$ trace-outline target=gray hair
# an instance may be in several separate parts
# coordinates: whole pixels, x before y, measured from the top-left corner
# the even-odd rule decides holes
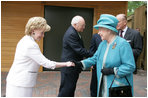
[[[116,32],[107,28],[103,27],[99,27],[99,29],[103,29],[107,31],[108,32],[109,32],[114,35],[116,35]]]
[[[118,14],[116,17],[120,16],[122,19],[123,20],[127,20],[127,18],[125,14]]]
[[[71,22],[71,25],[77,24],[80,20],[81,19],[83,19],[83,17],[78,15],[76,16],[74,16]]]
[[[107,28],[104,28],[105,29],[110,32],[111,34],[116,35],[116,32]],[[103,27],[102,27],[103,28]]]

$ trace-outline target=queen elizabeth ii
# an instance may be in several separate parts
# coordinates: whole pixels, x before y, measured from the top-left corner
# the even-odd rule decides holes
[[[116,17],[112,15],[106,14],[102,14],[97,22],[97,23],[98,24],[93,27],[98,30],[98,34],[100,35],[102,40],[103,40],[100,44],[95,54],[91,57],[87,59],[83,60],[79,62],[74,62],[76,66],[77,65],[82,66],[82,69],[85,70],[85,69],[96,65],[97,71],[97,77],[98,83],[97,92],[97,96],[108,97],[109,95],[109,88],[114,77],[115,75],[115,79],[113,84],[112,87],[117,87],[125,85],[129,85],[125,78],[125,76],[126,76],[129,82],[132,87],[132,97],[133,95],[133,72],[135,69],[135,63],[133,55],[132,50],[128,42],[124,39],[118,36],[118,32],[116,28],[118,21]]]

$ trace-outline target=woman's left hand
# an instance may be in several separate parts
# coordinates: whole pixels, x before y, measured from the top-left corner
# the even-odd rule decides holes
[[[107,75],[114,74],[114,72],[113,68],[103,68],[101,71],[103,75]]]

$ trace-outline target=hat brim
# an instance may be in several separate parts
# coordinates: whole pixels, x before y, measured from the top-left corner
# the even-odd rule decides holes
[[[100,26],[101,27],[106,28],[111,30],[117,33],[118,33],[118,30],[116,28],[106,25],[95,25],[94,28],[98,30]]]

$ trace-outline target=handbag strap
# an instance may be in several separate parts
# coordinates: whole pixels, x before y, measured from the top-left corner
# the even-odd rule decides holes
[[[110,86],[110,88],[111,88],[116,77],[115,75],[113,79],[113,80]],[[128,82],[129,86],[131,86],[126,76],[125,77],[126,81]]]

